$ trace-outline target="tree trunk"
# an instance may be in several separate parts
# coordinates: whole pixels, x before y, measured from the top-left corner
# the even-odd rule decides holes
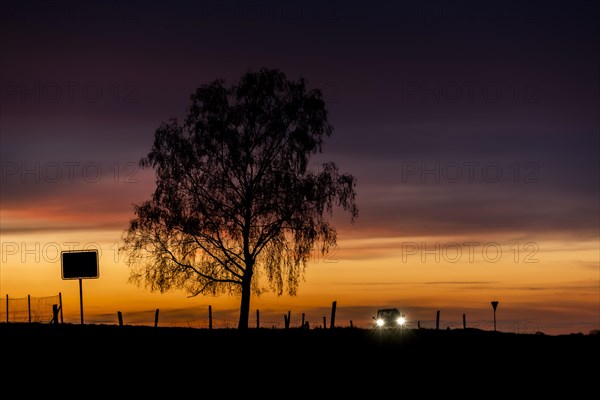
[[[250,268],[248,268],[243,278],[242,286],[241,301],[239,318],[238,329],[241,330],[248,330],[248,325],[250,308],[251,292],[251,282],[252,272]]]
[[[254,260],[251,254],[250,247],[250,231],[251,221],[252,199],[252,193],[248,192],[245,198],[245,211],[243,231],[243,243],[245,268],[242,278],[242,285],[240,311],[238,327],[239,330],[247,330],[250,310],[251,290],[251,283],[253,272]]]

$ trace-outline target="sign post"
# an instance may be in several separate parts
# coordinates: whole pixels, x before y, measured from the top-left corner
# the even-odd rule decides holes
[[[496,332],[496,310],[499,303],[498,301],[492,301],[491,304],[493,308],[494,314],[494,332]]]
[[[81,323],[83,326],[84,322],[83,303],[82,286],[82,280],[80,277],[79,282],[79,286],[80,304],[80,317]]]
[[[99,277],[98,254],[97,250],[86,250],[84,251],[63,251],[61,254],[61,267],[62,279],[64,280],[79,279],[80,313],[81,324],[84,324],[82,279],[95,279]]]

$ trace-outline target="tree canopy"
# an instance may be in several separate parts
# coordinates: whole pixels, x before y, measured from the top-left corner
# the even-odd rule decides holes
[[[131,281],[154,291],[184,289],[191,295],[228,293],[241,296],[238,328],[247,329],[251,295],[267,290],[295,295],[313,249],[326,255],[337,242],[337,231],[330,221],[334,208],[339,207],[348,212],[352,221],[358,216],[356,201],[356,179],[350,174],[340,173],[335,163],[327,162],[315,169],[309,165],[312,156],[322,151],[323,141],[333,132],[321,91],[308,88],[304,79],[292,80],[276,68],[244,73],[238,81],[227,87],[224,80],[216,80],[197,89],[191,97],[191,103],[183,125],[174,119],[164,123],[156,130],[152,149],[140,162],[141,167],[154,169],[156,176],[156,188],[150,199],[134,207],[135,215],[124,234],[123,249],[127,252]]]

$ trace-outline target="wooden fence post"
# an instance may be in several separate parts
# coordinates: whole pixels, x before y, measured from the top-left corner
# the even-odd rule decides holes
[[[60,291],[59,293],[59,302],[60,320],[61,324],[65,323],[64,322],[63,317],[63,312],[62,295]]]
[[[119,326],[123,326],[123,319],[122,312],[120,311],[117,312],[118,316],[118,320]]]
[[[6,323],[9,323],[9,297],[7,293],[6,298]]]
[[[259,329],[260,325],[260,318],[259,309],[257,309],[256,312],[256,328]]]
[[[53,324],[57,325],[58,323],[58,306],[57,304],[53,304],[52,309],[53,307]]]
[[[158,327],[159,313],[159,309],[157,308],[155,312],[155,316],[154,325],[155,328]]]
[[[331,318],[330,325],[330,329],[333,329],[335,326],[335,317],[336,311],[337,301],[333,301],[332,305]]]
[[[440,314],[440,310],[438,310],[436,314],[436,330],[439,330]]]
[[[209,330],[211,330],[213,329],[212,316],[212,307],[210,304],[208,308],[209,320]]]
[[[29,293],[28,296],[28,322],[31,323],[31,297]]]
[[[326,329],[326,318],[327,317],[323,316],[323,329]]]
[[[288,315],[284,314],[284,325],[285,329],[289,329],[290,325],[290,311],[288,311]]]
[[[466,314],[463,314],[463,329],[467,329],[466,318]]]

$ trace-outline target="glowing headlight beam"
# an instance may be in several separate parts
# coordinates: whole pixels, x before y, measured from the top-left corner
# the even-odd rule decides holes
[[[384,324],[385,323],[383,319],[377,319],[376,322],[377,326],[382,327]]]

